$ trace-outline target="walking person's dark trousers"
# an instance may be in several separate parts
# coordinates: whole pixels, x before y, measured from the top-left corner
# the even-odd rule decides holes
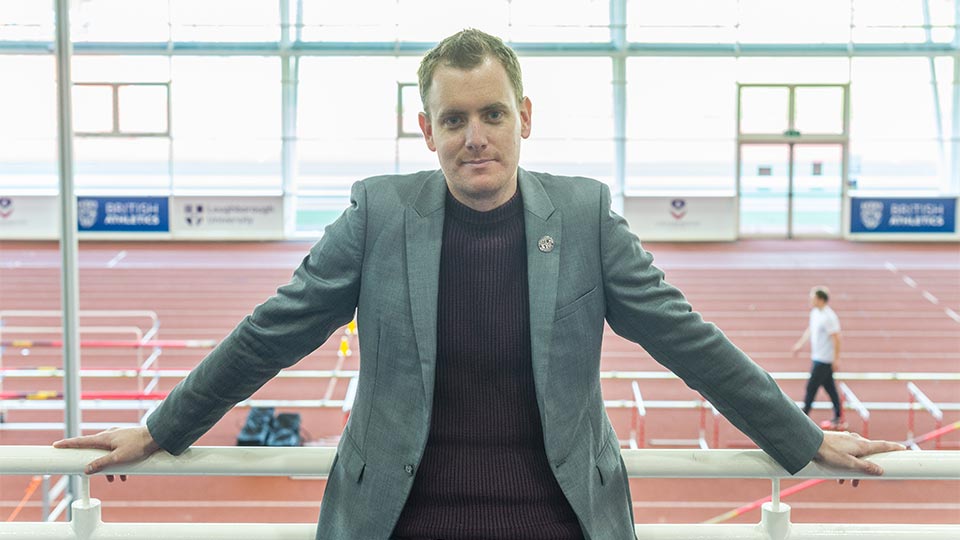
[[[836,419],[841,418],[841,407],[833,376],[833,371],[832,364],[821,362],[814,360],[812,366],[810,377],[808,381],[803,410],[807,415],[811,409],[813,401],[818,390],[822,386],[829,396],[833,404]]]

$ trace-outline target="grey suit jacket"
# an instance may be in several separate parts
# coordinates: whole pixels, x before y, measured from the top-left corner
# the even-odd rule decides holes
[[[255,310],[176,388],[147,422],[151,434],[166,451],[180,454],[238,401],[245,399],[280,370],[310,353],[357,313],[361,361],[356,399],[331,471],[321,507],[317,538],[336,540],[384,540],[389,538],[412,485],[429,433],[435,374],[438,282],[446,187],[441,171],[370,178],[353,185],[351,205],[312,248],[288,284]],[[611,211],[608,187],[594,180],[520,171],[518,178],[525,211],[533,372],[547,459],[588,540],[625,540],[634,538],[630,491],[616,436],[604,410],[599,374],[601,342],[605,319],[618,334],[641,345],[658,361],[677,374],[791,473],[800,469],[817,453],[823,434],[780,390],[772,379],[713,326],[692,310],[679,290],[667,284],[623,219]],[[538,250],[538,239],[551,236],[556,244],[550,253]]]

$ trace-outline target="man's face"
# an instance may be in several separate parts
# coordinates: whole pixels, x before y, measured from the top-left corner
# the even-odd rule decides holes
[[[419,123],[429,149],[436,152],[449,189],[457,200],[476,210],[484,211],[496,208],[511,198],[516,191],[520,144],[520,139],[529,137],[531,125],[531,102],[526,98],[519,104],[505,70],[497,60],[488,57],[476,68],[465,70],[442,65],[435,70],[427,98],[428,116],[422,112],[419,116]]]

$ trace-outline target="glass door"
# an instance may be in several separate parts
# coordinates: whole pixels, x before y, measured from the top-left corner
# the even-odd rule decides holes
[[[739,193],[740,231],[741,236],[790,238],[803,237],[836,237],[841,234],[843,146],[838,144],[771,143],[767,144],[740,144],[740,189]]]
[[[789,237],[837,237],[841,236],[842,208],[842,179],[843,147],[838,144],[793,144],[793,163],[792,167],[793,175],[791,201],[791,223]]]
[[[739,206],[740,236],[785,238],[804,237],[838,237],[842,234],[846,173],[849,117],[847,85],[779,84],[744,84],[739,86],[738,99],[737,179]]]
[[[739,194],[740,222],[740,232],[741,236],[764,237],[789,237],[788,225],[790,221],[787,217],[790,210],[789,196],[791,192],[790,187],[791,147],[787,144],[741,144],[740,149],[740,190]]]

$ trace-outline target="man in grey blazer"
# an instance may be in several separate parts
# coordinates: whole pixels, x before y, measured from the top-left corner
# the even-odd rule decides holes
[[[311,249],[289,283],[251,313],[169,396],[143,426],[58,442],[57,447],[98,447],[111,452],[88,465],[88,474],[162,450],[179,455],[239,401],[244,400],[278,372],[311,352],[357,313],[362,359],[355,405],[338,447],[321,507],[317,538],[344,540],[430,539],[545,540],[626,540],[634,537],[629,487],[616,435],[604,410],[598,371],[604,320],[618,334],[637,343],[715,405],[733,423],[792,474],[814,459],[826,465],[875,474],[883,472],[861,456],[903,447],[844,433],[823,433],[780,390],[773,380],[688,305],[680,291],[667,284],[623,219],[611,211],[608,187],[593,180],[529,172],[518,167],[520,141],[531,133],[532,104],[523,93],[517,56],[498,39],[472,29],[446,39],[424,57],[419,73],[424,109],[419,122],[429,149],[438,153],[441,171],[369,178],[353,185],[350,206]]]

